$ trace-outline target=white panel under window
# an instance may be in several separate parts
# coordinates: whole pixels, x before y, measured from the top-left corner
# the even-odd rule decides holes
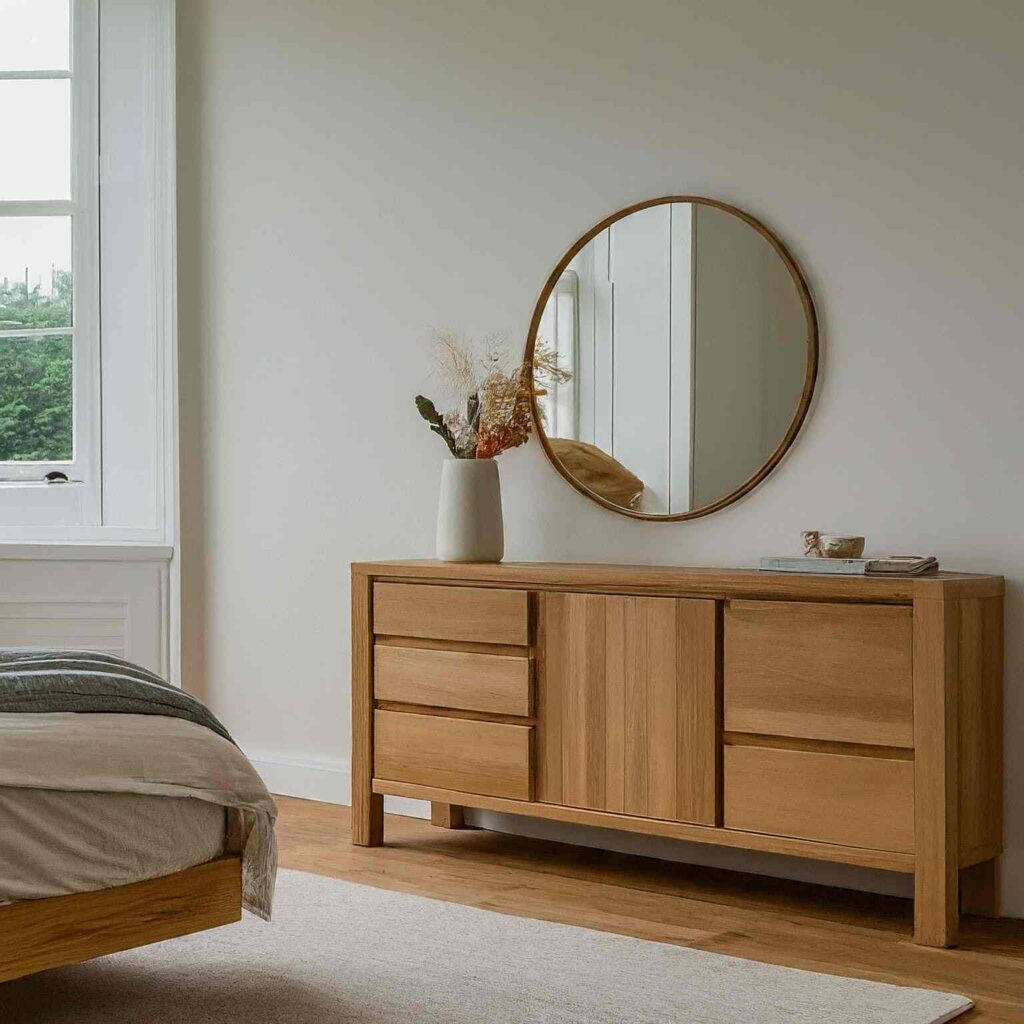
[[[9,557],[6,548],[0,550],[0,646],[35,648],[82,648],[117,653],[166,676],[171,668],[166,610],[169,597],[169,570],[166,553],[154,547],[143,557],[139,554],[114,557],[96,557],[91,553],[99,549],[81,548],[78,559],[55,557],[55,549],[44,546],[45,558]]]

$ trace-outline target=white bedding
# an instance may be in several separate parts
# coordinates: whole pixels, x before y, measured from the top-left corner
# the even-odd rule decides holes
[[[225,852],[226,812],[222,807],[191,798],[176,798],[127,793],[101,793],[9,788],[0,788],[0,903],[39,899],[100,889],[163,876],[212,860]]]
[[[273,828],[277,810],[261,779],[236,746],[210,730],[182,719],[148,715],[51,713],[46,714],[0,714],[0,791],[21,790],[23,795],[15,800],[30,834],[35,830],[37,849],[43,849],[47,834],[55,835],[49,864],[35,880],[23,879],[25,884],[81,877],[103,881],[102,870],[81,862],[90,855],[80,827],[70,820],[62,832],[46,833],[47,813],[30,811],[33,795],[38,799],[37,807],[59,811],[60,801],[46,794],[56,791],[72,794],[127,795],[205,803],[221,816],[221,831],[225,807],[237,810],[242,824],[239,845],[243,854],[243,905],[257,915],[269,918],[276,870],[276,845]],[[134,836],[122,833],[123,851],[112,853],[116,860],[127,855]],[[0,832],[6,833],[11,826],[0,807]],[[193,813],[178,805],[179,823]],[[139,813],[160,814],[138,803]],[[108,877],[99,888],[122,883]],[[217,845],[207,830],[208,850]],[[159,829],[159,823],[151,817],[149,830]],[[209,823],[215,814],[199,811]],[[104,814],[116,815],[112,802]],[[192,851],[180,851],[188,859]]]

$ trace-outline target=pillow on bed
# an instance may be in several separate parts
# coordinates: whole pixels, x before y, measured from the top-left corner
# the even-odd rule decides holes
[[[548,438],[550,447],[572,477],[592,491],[618,507],[637,508],[645,487],[644,482],[614,458],[596,446],[576,440],[560,438]]]

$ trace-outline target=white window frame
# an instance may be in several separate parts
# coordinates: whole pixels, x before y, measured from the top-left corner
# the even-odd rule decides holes
[[[560,367],[573,374],[567,383],[552,383],[547,386],[547,394],[542,397],[540,404],[545,416],[547,432],[556,437],[579,440],[580,436],[579,368],[580,362],[580,286],[578,273],[570,268],[563,272],[551,293],[541,322],[547,324],[543,340],[552,348]],[[563,332],[559,305],[566,298],[571,306],[569,332]]]
[[[85,487],[83,526],[100,523],[100,368],[99,295],[99,25],[98,0],[71,0],[70,21],[71,33],[69,70],[0,71],[1,80],[68,79],[71,83],[71,188],[69,200],[0,201],[0,217],[70,216],[72,227],[73,320],[71,328],[0,331],[0,338],[72,335],[72,385],[73,459],[61,462],[0,462],[0,480],[7,482],[41,482],[49,471],[62,471],[78,486]]]

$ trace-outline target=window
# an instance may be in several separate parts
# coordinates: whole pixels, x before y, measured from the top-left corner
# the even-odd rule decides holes
[[[568,383],[549,385],[546,393],[541,397],[540,404],[548,435],[579,440],[579,382],[578,377],[579,351],[579,277],[576,271],[568,268],[560,277],[547,303],[540,323],[539,337],[557,353],[559,366],[569,371],[573,375]]]
[[[98,467],[99,425],[98,87],[98,33],[96,0],[0,0],[0,131],[4,140],[0,165],[0,481],[42,480],[47,472],[58,469],[72,480],[92,485]]]

